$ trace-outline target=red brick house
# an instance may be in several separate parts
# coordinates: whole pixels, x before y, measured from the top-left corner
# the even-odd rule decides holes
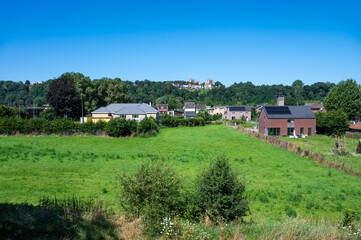
[[[168,110],[168,104],[159,104],[158,106],[157,104],[157,109],[159,112],[159,116],[161,116],[168,112],[169,108]]]
[[[314,114],[308,106],[265,106],[262,110],[259,119],[259,133],[260,133],[272,136],[299,136],[304,135],[308,136],[316,134],[316,118]]]

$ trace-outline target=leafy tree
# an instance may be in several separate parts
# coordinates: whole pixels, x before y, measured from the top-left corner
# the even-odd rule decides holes
[[[175,216],[182,207],[181,194],[181,183],[176,172],[170,167],[162,162],[156,163],[146,162],[143,163],[138,171],[131,175],[123,174],[119,176],[120,190],[120,205],[126,213],[134,217],[138,217],[142,216],[145,224],[145,232],[147,232],[151,235],[158,235],[161,230],[161,223],[164,218]]]
[[[220,219],[222,220],[229,221],[246,216],[249,210],[248,201],[247,197],[245,195],[245,183],[239,179],[238,174],[233,170],[225,156],[221,155],[214,161],[210,165],[198,178],[196,182],[198,205],[203,212],[208,214],[211,219],[216,220]]]
[[[57,79],[53,80],[50,85],[48,93],[46,98],[49,103],[49,105],[53,107],[56,116],[61,116],[61,117],[65,116],[75,118],[81,117],[81,102],[79,98],[75,88],[75,84],[72,78],[68,74],[64,74]]]
[[[316,125],[317,133],[330,135],[331,134],[344,135],[345,132],[349,129],[349,125],[350,125],[346,114],[340,110],[336,110],[338,111],[332,111],[316,113]]]
[[[352,79],[349,79],[345,81],[341,81],[338,85],[331,89],[331,90],[327,96],[324,103],[325,107],[328,111],[332,111],[341,110],[347,114],[348,119],[352,119],[357,116],[360,116],[361,112],[361,89],[360,85],[356,83],[356,81]]]

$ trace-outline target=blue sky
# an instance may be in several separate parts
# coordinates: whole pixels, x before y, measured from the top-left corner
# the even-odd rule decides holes
[[[154,81],[177,80],[186,80],[191,77],[201,81],[211,78],[221,82],[228,86],[233,83],[250,81],[257,85],[266,84],[283,84],[290,85],[295,79],[300,79],[307,84],[330,81],[335,83],[348,78],[354,78],[361,84],[361,1],[186,1],[139,1],[135,0],[129,1],[14,1],[2,1],[0,19],[0,80],[39,81],[55,78],[68,71],[80,72],[92,78],[115,77],[131,81],[147,79]]]

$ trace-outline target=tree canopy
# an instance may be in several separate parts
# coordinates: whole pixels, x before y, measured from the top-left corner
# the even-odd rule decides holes
[[[342,110],[343,112],[347,114],[348,119],[352,119],[357,116],[360,116],[361,112],[361,87],[357,84],[355,80],[349,79],[345,81],[341,81],[338,85],[331,89],[331,90],[325,99],[324,105],[327,110],[330,111]]]

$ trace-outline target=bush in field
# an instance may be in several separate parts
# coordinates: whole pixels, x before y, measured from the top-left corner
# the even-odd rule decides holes
[[[113,137],[128,136],[137,131],[138,124],[136,120],[127,120],[124,118],[115,118],[111,120],[110,120],[105,128],[106,133],[110,136]]]
[[[148,118],[149,117],[145,117],[139,124],[138,130],[140,134],[144,137],[152,136],[157,135],[157,134],[159,131],[159,124],[158,126],[157,120],[152,117]]]
[[[245,195],[245,183],[239,179],[238,174],[232,170],[227,158],[222,155],[210,164],[210,165],[198,178],[196,182],[197,196],[197,201],[199,206],[203,213],[205,213],[214,221],[220,220],[229,221],[246,216],[249,210],[248,201],[247,197]]]
[[[161,162],[157,163],[146,162],[142,164],[138,171],[131,175],[124,174],[119,176],[120,190],[120,204],[124,211],[131,216],[136,217],[142,216],[144,221],[145,231],[153,235],[159,234],[162,229],[161,222],[167,217],[171,217],[175,216],[182,205],[180,192],[181,188],[181,184],[176,173],[173,169]]]
[[[174,116],[168,114],[164,114],[160,119],[160,124],[164,126],[171,127],[176,127],[177,125],[175,118],[176,117],[172,117]]]

